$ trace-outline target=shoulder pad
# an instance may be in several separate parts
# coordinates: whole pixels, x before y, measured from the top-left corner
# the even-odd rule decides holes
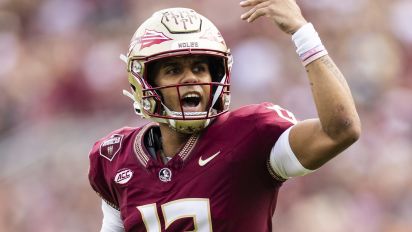
[[[141,128],[124,127],[110,133],[106,136],[97,141],[94,145],[90,153],[90,156],[100,156],[110,161],[112,161],[119,152],[121,150],[123,141],[125,137],[127,137],[135,131],[140,129]]]

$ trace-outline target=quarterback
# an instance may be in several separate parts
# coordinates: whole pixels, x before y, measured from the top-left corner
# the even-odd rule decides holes
[[[278,105],[266,102],[229,111],[232,56],[219,30],[206,18],[192,9],[182,8],[171,8],[156,12],[141,25],[133,35],[127,55],[122,57],[126,63],[131,92],[123,92],[132,99],[135,113],[152,121],[139,128],[125,127],[112,132],[95,143],[91,151],[89,179],[92,187],[102,199],[103,220],[101,232],[140,231],[158,232],[165,231],[196,231],[200,232],[221,231],[252,231],[257,232],[272,231],[272,219],[276,206],[278,192],[283,182],[290,178],[307,174],[317,169],[356,141],[360,134],[360,121],[348,86],[344,77],[329,56],[312,24],[305,20],[295,0],[246,0],[239,3],[246,11],[240,18],[249,23],[261,17],[268,18],[283,31],[290,35],[307,74],[319,117],[298,122],[292,113]]]

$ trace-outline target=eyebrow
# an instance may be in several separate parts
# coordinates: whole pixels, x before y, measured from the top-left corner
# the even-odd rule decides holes
[[[161,62],[160,67],[160,68],[164,68],[170,66],[175,66],[179,64],[177,61],[167,61],[165,62]]]
[[[208,59],[206,58],[201,58],[193,60],[193,64],[206,63],[208,64]]]
[[[179,65],[180,61],[179,63],[176,59],[173,59],[168,61],[162,62],[161,63],[160,68],[168,67],[169,66],[174,66]],[[205,57],[195,57],[191,62],[193,63],[191,64],[208,63],[208,59]]]

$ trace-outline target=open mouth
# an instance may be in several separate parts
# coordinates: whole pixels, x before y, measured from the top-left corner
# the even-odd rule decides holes
[[[196,111],[201,110],[200,105],[201,107],[201,95],[198,93],[191,92],[186,94],[182,97],[181,102],[183,108],[185,112]]]

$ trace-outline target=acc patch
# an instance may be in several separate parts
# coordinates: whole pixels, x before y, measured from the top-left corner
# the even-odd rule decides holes
[[[115,176],[114,181],[119,184],[126,184],[133,176],[133,171],[129,169],[120,169]]]
[[[116,154],[120,151],[121,147],[122,139],[123,139],[123,135],[115,134],[108,139],[101,143],[100,148],[100,155],[104,157],[110,161],[112,161]]]

